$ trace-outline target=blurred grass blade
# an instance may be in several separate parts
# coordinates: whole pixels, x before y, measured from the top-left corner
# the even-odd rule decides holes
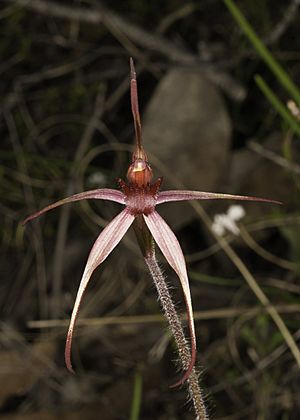
[[[133,395],[132,399],[131,408],[130,420],[139,420],[140,409],[141,405],[142,389],[142,376],[140,372],[141,371],[137,371],[135,375],[134,382]]]
[[[294,99],[296,103],[300,106],[300,91],[287,73],[266,47],[239,9],[232,0],[223,0],[232,15],[235,19],[257,52],[269,67],[283,87],[286,89],[290,96]]]
[[[259,75],[255,75],[255,80],[257,84],[265,96],[276,110],[287,123],[293,131],[299,135],[300,135],[300,125],[292,115],[285,105],[282,103],[276,95],[267,84],[263,78]]]
[[[242,284],[242,280],[238,279],[226,278],[214,276],[209,275],[198,272],[197,271],[189,270],[189,276],[192,280],[201,282],[206,284],[222,286],[228,286],[235,287]]]

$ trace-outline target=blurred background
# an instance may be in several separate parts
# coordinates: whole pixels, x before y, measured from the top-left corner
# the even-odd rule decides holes
[[[300,415],[299,374],[300,302],[299,267],[300,249],[299,176],[300,94],[298,89],[300,64],[299,0],[236,0],[237,10],[231,0],[166,1],[26,0],[3,0],[0,7],[1,141],[0,158],[1,195],[0,384],[0,417],[10,419],[194,419],[185,387],[173,390],[168,387],[177,379],[176,350],[160,311],[157,295],[138,248],[133,233],[129,232],[117,248],[94,274],[84,298],[74,338],[73,360],[77,375],[68,374],[64,364],[64,345],[69,318],[89,250],[101,230],[119,211],[120,206],[109,202],[84,201],[60,208],[23,227],[21,221],[29,214],[52,202],[76,192],[102,187],[117,188],[116,178],[125,177],[133,142],[133,125],[130,107],[129,82],[129,56],[134,58],[137,71],[144,140],[156,177],[164,176],[163,188],[181,188],[252,195],[281,200],[284,206],[254,203],[243,203],[244,216],[237,221],[230,202],[176,203],[158,209],[176,233],[186,257],[195,312],[198,347],[198,365],[209,411],[214,419],[298,419]],[[177,278],[161,258],[178,309],[184,313],[183,299]]]

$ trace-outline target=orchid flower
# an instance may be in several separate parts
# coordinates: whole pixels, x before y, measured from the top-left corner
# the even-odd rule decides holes
[[[184,256],[179,243],[175,235],[168,225],[156,210],[156,206],[169,202],[193,200],[223,199],[230,200],[242,200],[278,203],[277,201],[245,196],[206,192],[183,190],[176,190],[160,191],[162,177],[152,184],[152,171],[142,144],[141,124],[139,110],[136,74],[132,58],[130,59],[131,75],[130,87],[131,95],[131,105],[134,123],[136,145],[127,174],[127,183],[121,179],[118,180],[120,190],[103,188],[79,193],[56,202],[29,216],[24,220],[24,224],[48,211],[65,204],[86,199],[109,200],[120,204],[126,207],[101,231],[90,252],[80,283],[72,313],[65,346],[65,362],[68,370],[74,373],[71,361],[71,351],[73,332],[82,299],[87,286],[94,271],[109,255],[121,240],[135,219],[143,219],[160,250],[179,278],[185,300],[191,345],[190,365],[179,383],[183,383],[189,376],[194,366],[196,358],[196,338],[190,289]]]

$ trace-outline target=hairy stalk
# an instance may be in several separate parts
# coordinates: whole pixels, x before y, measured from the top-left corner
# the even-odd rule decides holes
[[[148,252],[144,258],[154,282],[158,292],[160,302],[170,326],[177,346],[182,366],[184,370],[188,369],[190,361],[190,349],[184,334],[182,325],[168,289],[168,287],[163,274],[157,262],[154,249],[153,247],[151,252]],[[188,379],[189,393],[192,400],[197,417],[197,420],[208,420],[208,417],[198,379],[198,375],[194,367]]]

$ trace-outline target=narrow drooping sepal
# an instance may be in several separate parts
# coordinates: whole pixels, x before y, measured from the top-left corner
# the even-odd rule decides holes
[[[73,333],[74,327],[82,299],[84,293],[93,272],[107,257],[120,241],[135,219],[126,208],[121,213],[114,218],[102,231],[95,242],[90,252],[87,262],[79,287],[72,313],[66,341],[65,354],[65,360],[68,370],[74,373],[71,361],[71,350]]]
[[[94,190],[87,191],[80,193],[76,194],[66,198],[58,201],[27,217],[22,223],[25,224],[29,221],[55,208],[65,204],[86,199],[95,199],[108,200],[116,202],[121,204],[125,204],[125,195],[120,191],[113,189],[96,189]]]
[[[229,200],[250,201],[263,202],[277,204],[283,204],[279,201],[256,197],[239,195],[235,195],[219,193],[205,192],[198,191],[180,190],[169,190],[167,191],[163,191],[158,193],[156,204],[160,204],[168,202],[182,201],[195,200],[207,200],[222,199]]]
[[[196,339],[195,332],[191,297],[188,278],[184,256],[179,243],[174,233],[173,232],[161,216],[156,211],[152,211],[149,215],[144,215],[144,219],[154,239],[168,262],[178,276],[180,280],[186,304],[188,321],[191,339],[191,357],[189,366],[181,380],[173,385],[176,386],[182,384],[187,380],[194,366],[196,358]]]

